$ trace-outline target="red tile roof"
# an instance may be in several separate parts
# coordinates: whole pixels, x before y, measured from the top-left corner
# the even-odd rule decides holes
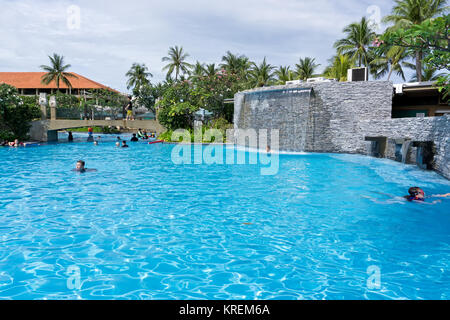
[[[46,85],[41,82],[42,76],[46,74],[45,72],[0,72],[0,83],[5,83],[13,86],[19,89],[56,89],[57,87],[55,82],[53,81],[47,85]],[[78,77],[76,78],[68,78],[72,86],[72,89],[105,89],[118,92],[106,86],[94,81],[75,73],[71,72],[71,73]],[[62,82],[60,82],[60,89],[67,89],[68,87]]]

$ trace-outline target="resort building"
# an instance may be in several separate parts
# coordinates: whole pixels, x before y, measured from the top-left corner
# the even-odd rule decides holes
[[[25,95],[38,95],[41,93],[51,94],[56,93],[57,87],[55,82],[53,81],[47,85],[42,82],[42,77],[47,73],[43,72],[0,72],[0,83],[5,83],[15,87],[18,89],[20,94]],[[104,89],[119,93],[119,92],[109,87],[72,72],[77,78],[69,78],[72,88],[68,88],[68,86],[62,82],[60,82],[60,92],[76,95],[83,95],[87,90]]]
[[[450,107],[448,99],[444,99],[444,94],[440,92],[433,82],[418,82],[414,83],[394,84],[394,91],[392,117],[395,118],[422,117],[442,116],[445,114],[450,114]]]

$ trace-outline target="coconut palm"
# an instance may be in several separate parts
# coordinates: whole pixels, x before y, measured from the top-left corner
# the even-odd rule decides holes
[[[349,55],[338,54],[329,60],[330,64],[324,71],[324,76],[328,78],[336,79],[339,81],[347,81],[347,75],[348,69],[355,67],[355,59]]]
[[[229,51],[227,51],[226,55],[222,57],[222,62],[223,62],[220,66],[226,70],[230,73],[233,73],[238,75],[246,79],[249,72],[252,67],[252,63],[249,59],[249,58],[244,55],[236,55],[232,53]]]
[[[375,56],[370,63],[371,68],[371,72],[376,80],[388,74],[387,80],[389,82],[391,77],[394,72],[404,80],[405,80],[405,76],[404,72],[403,67],[407,66],[407,62],[404,61],[407,59],[407,53],[405,48],[395,46],[389,48],[385,48],[384,52],[380,55]]]
[[[252,68],[250,71],[251,84],[257,87],[262,87],[271,84],[274,77],[274,74],[273,69],[275,69],[275,67],[271,65],[266,62],[266,58],[264,58],[262,63],[259,65],[255,64],[257,63],[252,63]]]
[[[422,69],[422,81],[437,81],[438,79],[439,78],[445,75],[444,73],[438,73],[438,70],[429,65],[424,65]],[[417,76],[415,75],[411,78],[410,82],[417,82]],[[414,66],[415,65],[412,65],[413,69],[415,69]]]
[[[127,85],[127,89],[133,88],[133,91],[139,91],[140,88],[145,85],[148,85],[150,82],[148,78],[153,76],[149,71],[148,73],[148,69],[145,64],[143,64],[133,63],[132,67],[130,69],[126,74],[128,78]]]
[[[360,67],[364,65],[368,67],[370,62],[369,57],[368,51],[368,47],[372,44],[376,36],[375,32],[369,21],[364,17],[363,17],[359,23],[353,23],[344,28],[343,32],[346,34],[346,38],[339,40],[335,42],[334,47],[338,50],[338,54],[342,54],[349,55],[353,59],[358,62],[358,66]]]
[[[289,66],[283,67],[285,66],[280,66],[274,73],[275,75],[278,79],[278,84],[282,84],[284,85],[287,81],[291,81],[294,80],[295,76],[295,74],[291,71]]]
[[[193,67],[192,66],[192,70],[190,74],[190,78],[193,79],[197,79],[204,76],[205,74],[204,64],[203,64],[198,61],[197,61]]]
[[[204,72],[206,76],[211,77],[215,75],[219,71],[215,64],[213,62],[212,64],[209,64],[204,68]]]
[[[238,69],[238,64],[239,56],[234,54],[227,50],[226,55],[225,54],[222,58],[222,62],[221,67],[228,71],[232,73],[237,73]]]
[[[54,53],[53,56],[48,56],[51,62],[51,66],[41,65],[40,68],[47,72],[42,76],[41,81],[42,83],[47,85],[54,81],[55,81],[58,90],[59,92],[61,82],[65,84],[70,90],[72,87],[69,78],[78,78],[77,76],[71,73],[65,71],[71,67],[70,63],[66,65],[64,63],[64,57]]]
[[[320,64],[316,64],[314,58],[307,57],[303,59],[301,57],[299,63],[300,64],[296,64],[296,71],[297,79],[304,80],[306,80],[313,77],[315,71]]]
[[[392,13],[384,18],[384,22],[394,24],[390,29],[405,28],[409,27],[413,25],[417,25],[444,12],[450,8],[446,5],[448,0],[396,0]],[[418,81],[422,81],[422,70],[423,50],[417,48],[414,53],[416,76]]]
[[[189,54],[183,52],[183,47],[174,46],[176,47],[170,47],[168,52],[168,56],[162,58],[162,62],[170,62],[162,69],[167,71],[167,77],[165,78],[170,78],[175,71],[175,81],[177,81],[180,74],[187,74],[192,67],[192,65],[186,62],[186,58],[189,57]]]

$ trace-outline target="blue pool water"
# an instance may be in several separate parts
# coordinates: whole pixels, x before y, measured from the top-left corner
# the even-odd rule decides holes
[[[18,149],[0,148],[0,299],[450,299],[450,199],[434,205],[413,204],[387,195],[404,196],[410,186],[421,186],[430,194],[450,192],[450,182],[436,174],[395,162],[354,155],[315,154],[281,155],[279,174],[272,176],[261,176],[259,165],[174,165],[171,161],[172,145],[133,144],[127,150],[114,147],[115,137],[102,138],[99,147],[86,143],[62,144]],[[86,159],[87,167],[96,168],[98,172],[79,174],[70,171],[78,159]],[[368,285],[374,273],[378,269],[380,277],[375,287]]]

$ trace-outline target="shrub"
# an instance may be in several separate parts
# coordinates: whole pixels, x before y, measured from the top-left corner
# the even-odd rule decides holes
[[[20,97],[17,89],[16,88],[6,84],[0,84],[0,129],[3,139],[11,140],[15,139],[26,140],[31,124],[31,120],[42,117],[40,109],[37,105],[35,99],[27,98],[25,99]]]

